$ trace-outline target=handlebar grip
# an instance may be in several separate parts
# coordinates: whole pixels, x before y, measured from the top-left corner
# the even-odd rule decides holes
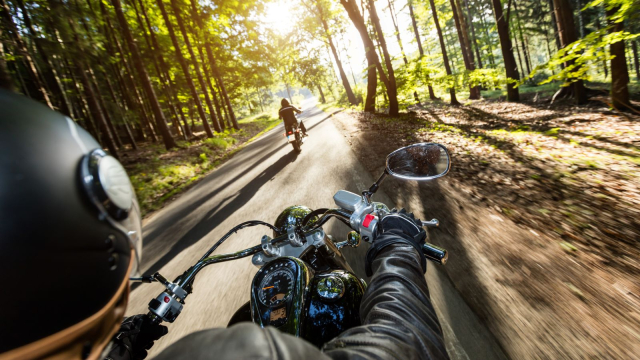
[[[422,247],[422,251],[426,258],[442,265],[445,265],[448,259],[448,250],[441,248],[429,243],[425,243]]]

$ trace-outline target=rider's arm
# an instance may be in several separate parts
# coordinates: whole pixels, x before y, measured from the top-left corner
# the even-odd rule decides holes
[[[363,298],[360,310],[363,325],[346,331],[323,347],[325,354],[335,359],[355,358],[412,359],[448,359],[439,322],[430,301],[428,288],[423,273],[420,257],[413,246],[401,244],[387,246],[381,250],[373,262],[373,276]],[[384,241],[386,237],[400,236],[393,234],[381,235],[376,241]]]

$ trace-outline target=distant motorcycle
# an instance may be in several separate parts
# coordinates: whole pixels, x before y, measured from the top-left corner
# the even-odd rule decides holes
[[[341,252],[342,247],[359,247],[361,239],[371,243],[378,235],[378,221],[391,211],[385,204],[370,201],[380,184],[387,175],[410,180],[431,180],[445,175],[450,170],[450,159],[445,146],[431,143],[422,143],[408,146],[392,152],[387,158],[385,171],[371,187],[360,195],[340,189],[333,197],[336,208],[312,210],[303,206],[292,206],[284,210],[278,217],[274,225],[255,220],[242,223],[233,228],[208,250],[200,260],[171,282],[158,273],[130,280],[146,282],[160,282],[166,289],[149,303],[149,318],[154,322],[174,322],[182,310],[187,296],[192,293],[195,277],[205,267],[212,264],[253,256],[252,263],[260,269],[252,280],[250,300],[235,313],[229,322],[229,326],[242,321],[252,321],[262,327],[273,326],[284,332],[303,338],[316,345],[320,346],[346,330],[361,324],[359,312],[361,299],[367,286],[364,280],[357,277]],[[273,232],[273,238],[265,234],[258,245],[231,254],[211,255],[228,238],[240,229],[256,225],[268,226]],[[322,226],[333,217],[339,220],[354,230],[347,234],[345,241],[337,242],[323,230]],[[448,257],[447,251],[434,245],[427,243],[421,248],[426,258],[440,264],[445,264]],[[425,227],[435,227],[439,225],[438,219],[421,222]]]
[[[292,125],[288,126],[285,125],[285,131],[284,135],[287,139],[288,142],[292,144],[293,148],[297,153],[301,153],[301,147],[304,141],[304,137],[302,135],[301,130],[299,126],[299,121],[296,121],[296,123]]]

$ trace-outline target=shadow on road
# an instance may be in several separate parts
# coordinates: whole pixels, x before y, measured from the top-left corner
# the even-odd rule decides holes
[[[179,239],[175,241],[169,251],[151,265],[144,273],[152,274],[158,271],[168,262],[181,252],[197,242],[211,231],[228,217],[247,203],[257,193],[259,189],[279,172],[289,164],[296,160],[298,155],[292,151],[282,157],[263,171],[250,181],[238,192],[224,199],[205,214],[202,220],[198,223]],[[228,185],[244,176],[256,165],[266,160],[282,148],[285,144],[278,147],[251,164],[246,165],[246,169],[235,177],[205,194],[196,201],[182,209],[163,221],[161,226],[155,229],[146,238],[145,247],[151,243],[169,227],[175,226],[175,222],[193,211]]]

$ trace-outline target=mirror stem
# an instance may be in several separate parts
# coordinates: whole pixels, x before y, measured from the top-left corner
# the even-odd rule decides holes
[[[370,203],[370,199],[373,194],[378,190],[380,185],[384,179],[388,174],[387,170],[385,168],[385,170],[381,176],[374,183],[368,190],[363,191],[363,195],[367,202],[368,203]]]

